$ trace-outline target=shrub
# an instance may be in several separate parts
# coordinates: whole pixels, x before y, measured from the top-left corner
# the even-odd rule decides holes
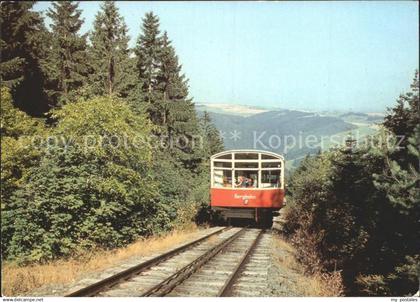
[[[286,228],[287,235],[297,249],[297,259],[304,264],[309,273],[342,271],[343,281],[348,295],[401,295],[413,292],[418,283],[414,267],[418,266],[417,236],[418,232],[415,226],[416,214],[413,210],[418,204],[414,203],[410,204],[411,215],[407,216],[407,211],[401,211],[400,203],[394,203],[390,198],[385,186],[378,185],[378,175],[382,175],[387,164],[386,155],[380,149],[362,145],[359,149],[344,148],[319,155],[305,160],[302,165],[291,177],[289,186],[290,196],[286,218],[289,224]],[[399,183],[405,185],[404,181]]]
[[[363,275],[361,274],[356,277],[355,283],[357,284],[360,294],[365,296],[390,295],[390,292],[388,288],[387,283],[384,276],[382,275],[374,275],[376,274],[368,275]]]
[[[1,126],[0,130],[1,138],[1,205],[2,219],[1,230],[2,236],[1,247],[4,252],[7,248],[7,244],[10,240],[13,232],[13,222],[8,223],[4,223],[3,217],[11,207],[11,197],[14,192],[25,185],[25,177],[27,177],[29,168],[35,166],[38,162],[41,156],[41,152],[35,148],[32,143],[34,136],[42,136],[45,132],[42,122],[30,117],[13,106],[12,98],[9,89],[2,87],[0,92],[1,106]]]
[[[12,195],[10,206],[2,213],[3,219],[2,225],[8,225],[7,234],[9,241],[5,243],[6,249],[2,252],[10,259],[17,259],[24,261],[45,260],[68,255],[74,252],[76,248],[86,248],[96,245],[111,248],[124,245],[140,236],[164,230],[168,227],[170,219],[168,212],[164,205],[158,203],[157,186],[151,176],[152,152],[150,145],[143,143],[135,145],[131,144],[116,147],[111,140],[102,138],[126,137],[130,140],[137,135],[148,136],[152,128],[147,119],[143,116],[134,114],[124,102],[107,98],[97,98],[92,100],[69,104],[53,113],[58,125],[51,131],[60,143],[42,149],[43,157],[37,166],[31,168],[25,178],[26,184]],[[87,136],[96,139],[96,144],[85,145]]]

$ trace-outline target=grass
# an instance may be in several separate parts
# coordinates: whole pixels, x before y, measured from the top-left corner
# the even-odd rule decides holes
[[[296,278],[296,284],[300,287],[296,290],[302,293],[303,296],[324,297],[335,297],[343,295],[343,288],[341,276],[339,272],[336,272],[329,274],[319,272],[312,275],[305,274],[303,266],[297,262],[294,256],[295,249],[287,242],[280,238],[276,238],[274,243],[275,250],[280,250],[284,253],[277,253],[275,257],[277,264],[283,268],[296,272],[298,274],[293,274],[294,278]]]
[[[13,296],[24,295],[39,287],[52,284],[59,285],[68,285],[83,276],[84,274],[102,270],[112,266],[119,262],[134,256],[148,256],[161,251],[168,249],[177,244],[192,239],[193,234],[197,231],[196,225],[190,225],[189,227],[176,230],[162,236],[142,239],[131,244],[126,247],[114,250],[100,250],[87,252],[81,256],[64,260],[59,260],[44,264],[36,264],[25,266],[17,266],[16,264],[8,262],[3,262],[2,271],[2,296]]]

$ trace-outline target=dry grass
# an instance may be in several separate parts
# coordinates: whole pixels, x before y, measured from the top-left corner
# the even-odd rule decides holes
[[[195,225],[181,228],[183,230],[176,230],[160,237],[154,237],[140,240],[126,247],[110,251],[101,250],[89,252],[80,257],[64,260],[55,261],[45,264],[37,264],[21,267],[18,266],[13,263],[3,263],[2,270],[2,295],[9,296],[23,295],[30,292],[36,288],[46,285],[54,284],[65,285],[71,283],[80,278],[84,274],[102,270],[106,268],[111,267],[117,263],[133,256],[148,256],[154,253],[168,249],[175,245],[190,239],[197,230]]]
[[[306,276],[302,277],[307,285],[304,289],[305,296],[331,297],[335,297],[342,296],[344,288],[343,287],[341,273],[337,271],[329,274],[325,273],[317,273],[311,276]]]
[[[305,296],[322,297],[335,297],[343,295],[343,287],[340,272],[336,272],[329,274],[319,272],[312,275],[308,275],[304,273],[304,269],[301,264],[297,262],[294,256],[295,250],[289,243],[279,238],[275,239],[275,250],[281,250],[285,253],[275,255],[275,258],[282,267],[297,273],[295,276],[296,280],[296,284],[298,284],[299,288],[298,290]]]

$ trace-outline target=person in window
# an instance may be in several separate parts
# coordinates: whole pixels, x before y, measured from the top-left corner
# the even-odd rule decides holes
[[[248,178],[247,181],[247,187],[253,187],[254,185],[254,181],[252,177],[250,178]]]
[[[247,187],[247,178],[243,176],[239,176],[238,178],[238,182],[236,183],[236,187],[243,187],[241,188]]]
[[[242,187],[248,187],[249,185],[249,179],[246,177],[244,177],[244,182]]]
[[[245,183],[244,178],[243,176],[239,176],[237,181],[235,182],[235,186],[238,187],[242,187],[244,184]]]

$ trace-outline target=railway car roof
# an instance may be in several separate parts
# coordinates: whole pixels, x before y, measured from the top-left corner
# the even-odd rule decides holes
[[[274,157],[280,159],[284,160],[284,157],[282,155],[272,152],[263,150],[245,149],[238,149],[236,150],[228,150],[220,152],[211,156],[211,159],[213,159],[229,154],[236,153],[234,154],[241,153],[252,153],[256,154],[260,153],[265,155],[269,155]]]

